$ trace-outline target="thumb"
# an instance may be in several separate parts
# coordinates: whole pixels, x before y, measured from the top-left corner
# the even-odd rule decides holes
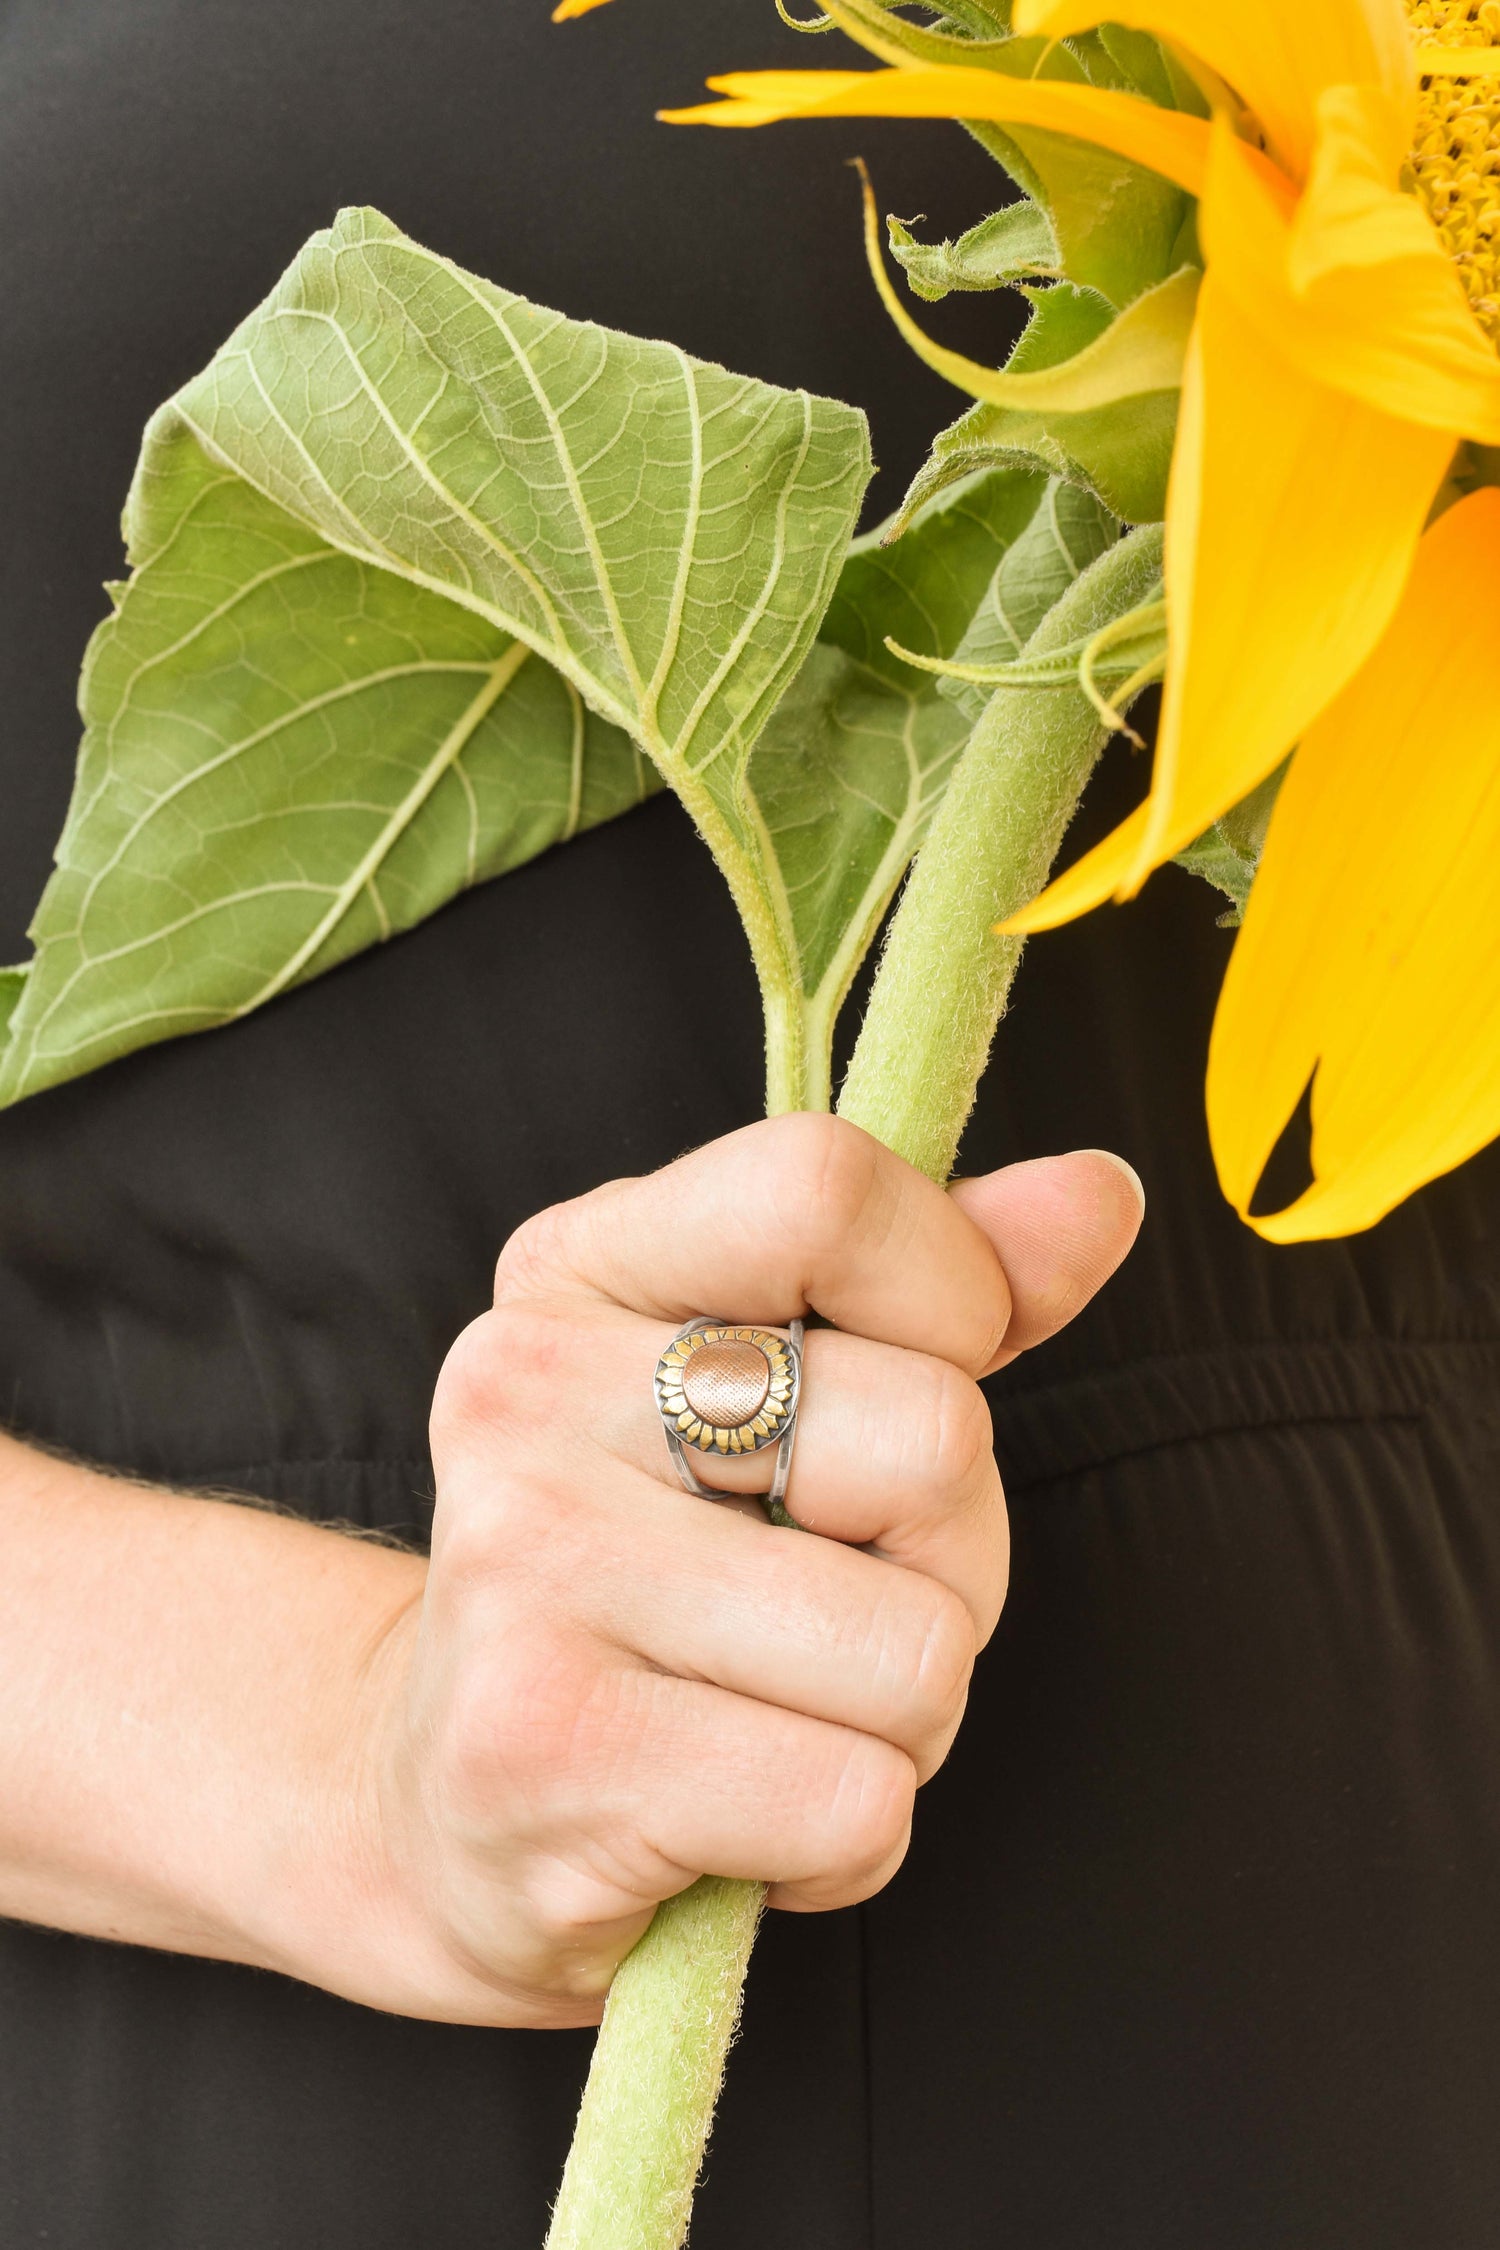
[[[986,1374],[1058,1331],[1087,1304],[1131,1250],[1145,1210],[1144,1190],[1136,1173],[1125,1160],[1105,1150],[1084,1150],[1015,1164],[984,1176],[955,1182],[949,1191],[954,1202],[993,1244],[1009,1282],[1013,1308],[1004,1344]]]

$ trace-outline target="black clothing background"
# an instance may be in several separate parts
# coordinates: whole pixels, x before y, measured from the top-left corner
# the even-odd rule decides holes
[[[1493,1154],[1351,1243],[1269,1251],[1229,1216],[1212,1183],[1200,1114],[1204,1043],[1224,947],[1212,895],[1169,871],[1136,903],[1034,944],[964,1154],[966,1170],[1061,1146],[1113,1145],[1143,1172],[1151,1215],[1128,1269],[1070,1332],[990,1385],[1015,1520],[1014,1591],[952,1762],[924,1794],[908,1866],[864,1911],[767,1925],[695,2226],[695,2250],[749,2250],[769,2239],[826,2250],[1491,2250],[1500,2235],[1500,1502],[1500,1291]],[[890,335],[860,273],[848,153],[870,155],[884,202],[950,232],[985,209],[995,175],[953,129],[845,126],[726,136],[669,132],[650,117],[717,66],[846,62],[778,26],[768,0],[635,0],[558,31],[533,0],[8,0],[0,10],[0,483],[0,958],[19,958],[72,778],[76,665],[120,556],[114,524],[147,412],[198,366],[338,204],[368,199],[432,246],[564,310],[658,333],[739,368],[855,398],[871,411],[889,506],[928,433],[956,409]],[[747,1120],[759,1106],[758,1013],[740,936],[714,870],[673,805],[662,800],[504,880],[233,1030],[158,1048],[0,1117],[0,1408],[15,1428],[153,1476],[241,1487],[326,1515],[421,1531],[430,1503],[425,1408],[447,1341],[483,1305],[496,1246],[531,1210]],[[270,1976],[11,1927],[0,1930],[0,2245],[99,2250],[538,2250],[590,2039],[388,2020]],[[944,309],[945,331],[977,347],[1003,313],[988,299]],[[670,1000],[655,964],[689,921],[715,941],[677,961]],[[698,978],[721,1037],[683,1047]],[[1119,764],[1085,816],[1097,828],[1131,778]]]

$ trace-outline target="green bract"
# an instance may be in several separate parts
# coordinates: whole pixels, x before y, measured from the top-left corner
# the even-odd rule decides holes
[[[1033,307],[1032,317],[996,385],[1050,371],[1075,378],[1087,355],[1113,377],[1114,398],[1082,408],[1069,407],[1065,388],[1009,404],[982,400],[937,437],[896,518],[900,530],[949,482],[988,466],[1033,464],[1088,491],[1125,522],[1146,523],[1162,520],[1179,392],[1156,384],[1144,389],[1127,352],[1118,350],[1128,327],[1096,292],[1061,281],[1045,289],[1020,286]],[[1194,292],[1195,270],[1188,268],[1146,294],[1131,311],[1138,326],[1160,306],[1185,337]]]
[[[920,244],[905,221],[887,219],[889,244],[915,295],[932,302],[950,293],[1019,285],[1033,305],[1030,323],[1005,368],[993,376],[920,337],[896,314],[922,356],[980,402],[938,438],[898,520],[903,525],[945,484],[982,466],[1028,461],[1089,490],[1128,523],[1161,520],[1175,426],[1181,366],[1200,261],[1192,199],[1157,175],[1079,140],[1037,129],[972,122],[968,129],[1004,168],[1021,194],[950,243]],[[1153,37],[1116,26],[1062,41],[1011,37],[1004,6],[950,10],[935,27],[915,23],[882,0],[828,0],[827,16],[885,62],[953,63],[1012,75],[1092,84],[1205,115],[1204,96]]]

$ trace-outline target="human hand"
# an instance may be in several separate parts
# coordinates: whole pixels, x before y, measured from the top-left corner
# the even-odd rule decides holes
[[[906,1850],[915,1789],[941,1764],[962,1716],[972,1664],[999,1618],[1009,1564],[1005,1508],[979,1378],[1057,1330],[1085,1303],[1130,1248],[1142,1214],[1138,1184],[1119,1160],[1091,1151],[1018,1166],[941,1191],[853,1126],[808,1114],[751,1126],[644,1179],[619,1181],[532,1219],[499,1259],[494,1308],[459,1337],[439,1378],[431,1428],[439,1495],[425,1596],[393,1627],[372,1669],[371,1892],[380,1942],[344,1987],[379,2006],[468,2021],[555,2026],[595,2022],[614,1968],[663,1900],[706,1872],[767,1881],[773,1906],[812,1911],[860,1901],[889,1880]],[[810,1538],[686,1494],[677,1484],[652,1397],[654,1363],[683,1320],[701,1312],[774,1327],[814,1310],[835,1325],[809,1334],[788,1507]],[[712,1481],[750,1493],[769,1485],[774,1452],[712,1461]]]

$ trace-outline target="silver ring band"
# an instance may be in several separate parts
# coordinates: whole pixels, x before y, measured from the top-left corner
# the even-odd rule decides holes
[[[774,1330],[699,1316],[683,1325],[657,1363],[653,1388],[669,1451],[683,1486],[697,1496],[716,1501],[760,1498],[772,1522],[790,1524],[784,1503],[789,1478],[801,1395],[804,1322],[793,1320],[786,1337]],[[767,1495],[738,1494],[703,1482],[690,1455],[724,1458],[771,1447],[777,1447],[772,1482]]]

